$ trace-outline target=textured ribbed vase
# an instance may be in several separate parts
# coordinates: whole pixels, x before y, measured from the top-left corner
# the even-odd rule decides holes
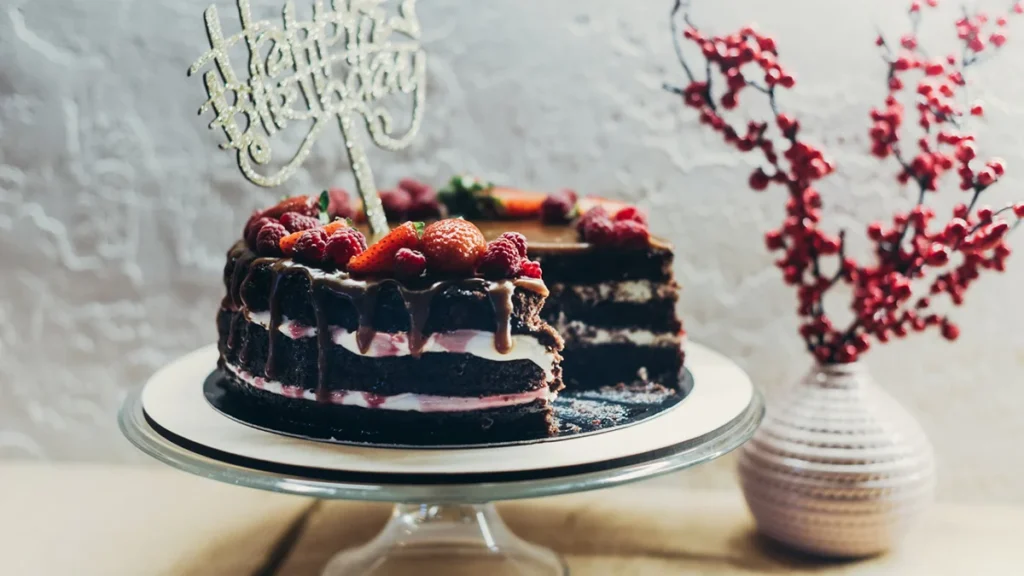
[[[880,553],[894,546],[932,500],[935,481],[933,450],[918,422],[877,384],[861,363],[841,365],[817,366],[795,387],[768,403],[766,418],[754,438],[741,449],[739,469],[743,492],[761,533],[795,549],[814,554],[835,557],[857,557]]]

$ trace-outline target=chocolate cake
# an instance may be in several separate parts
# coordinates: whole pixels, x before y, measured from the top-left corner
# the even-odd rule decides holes
[[[489,239],[512,229],[525,235],[529,243],[529,255],[541,264],[550,294],[541,315],[558,330],[565,342],[562,366],[564,381],[569,388],[590,388],[638,382],[652,382],[672,387],[678,384],[683,364],[682,342],[685,335],[677,310],[680,289],[673,276],[673,248],[667,241],[649,235],[646,218],[634,206],[599,198],[578,198],[574,192],[565,191],[549,194],[498,187],[458,175],[440,193],[449,210],[473,219]]]
[[[363,235],[340,219],[323,226],[312,217],[313,201],[290,199],[271,209],[253,215],[242,239],[230,249],[224,271],[225,297],[217,317],[221,369],[226,387],[244,411],[255,411],[263,423],[268,417],[338,438],[407,444],[456,444],[542,437],[555,434],[551,404],[562,384],[560,363],[561,337],[541,317],[548,292],[536,263],[525,259],[526,246],[521,235],[498,236],[488,244],[474,225],[462,220],[440,220],[425,228],[407,222],[367,248]]]

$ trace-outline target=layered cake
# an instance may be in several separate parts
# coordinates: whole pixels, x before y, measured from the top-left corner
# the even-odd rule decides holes
[[[565,384],[572,388],[594,388],[611,385],[651,382],[670,387],[678,385],[683,363],[682,343],[684,332],[677,310],[680,289],[673,276],[673,250],[669,243],[650,234],[646,217],[634,206],[599,198],[579,198],[570,190],[549,194],[498,187],[478,180],[459,176],[452,179],[439,195],[447,211],[473,219],[490,239],[512,229],[523,234],[529,240],[529,255],[541,264],[550,294],[541,315],[558,330],[565,341],[562,366]],[[404,182],[406,188],[415,191],[414,185]]]
[[[342,218],[348,208],[324,195],[319,198],[296,197],[252,215],[241,238],[230,250],[224,272],[225,297],[218,315],[220,366],[226,386],[243,418],[322,437],[406,444],[441,444],[498,441],[555,435],[551,404],[561,386],[561,336],[542,318],[548,292],[538,262],[527,259],[527,240],[520,234],[497,235],[488,242],[476,226],[462,219],[441,219],[427,225],[409,222],[393,227],[390,233],[368,247],[362,233]]]

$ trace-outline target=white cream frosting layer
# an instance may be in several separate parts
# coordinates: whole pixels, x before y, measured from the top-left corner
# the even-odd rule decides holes
[[[325,400],[332,404],[374,409],[403,411],[430,412],[455,412],[483,410],[525,404],[541,399],[552,401],[557,395],[546,386],[536,390],[514,394],[507,394],[477,397],[464,397],[442,396],[406,393],[389,396],[383,396],[361,391],[351,391],[333,390]],[[318,401],[314,391],[257,376],[230,364],[226,364],[227,369],[244,382],[249,385],[269,393],[295,399]]]
[[[512,350],[503,354],[494,348],[494,333],[476,330],[459,330],[455,331],[431,334],[425,339],[422,352],[466,353],[482,358],[495,361],[530,360],[543,369],[548,379],[552,378],[555,355],[534,336],[524,335],[512,335]],[[372,357],[406,356],[411,353],[407,333],[387,333],[379,332],[375,334],[367,351],[363,353],[358,346],[355,333],[340,327],[331,327],[332,342],[355,354]],[[280,332],[293,339],[312,337],[317,334],[317,328],[300,324],[284,317],[279,327]],[[269,329],[271,315],[267,312],[256,313],[247,311],[246,316],[250,321]]]
[[[559,331],[573,334],[579,342],[589,344],[628,343],[641,346],[654,346],[677,347],[682,344],[682,336],[674,332],[656,332],[640,329],[613,329],[594,327],[578,321],[560,323]]]
[[[550,285],[550,290],[556,294],[566,291],[570,291],[585,302],[607,301],[625,303],[644,303],[653,300],[662,300],[675,296],[678,290],[674,284],[663,282],[654,282],[650,280],[627,280],[623,281],[614,281],[588,285],[567,285],[559,283]]]

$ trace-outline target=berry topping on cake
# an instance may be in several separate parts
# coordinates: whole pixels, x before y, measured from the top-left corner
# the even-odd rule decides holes
[[[608,214],[613,215],[630,206],[629,204],[620,201],[607,199],[594,196],[588,196],[579,199],[577,205],[579,214],[585,214],[596,207],[602,207]]]
[[[649,245],[650,237],[649,230],[645,224],[632,220],[619,220],[614,223],[613,240],[613,244],[618,247],[635,249],[640,248],[644,248]]]
[[[276,223],[273,219],[261,216],[253,220],[252,218],[247,224],[244,232],[244,236],[247,246],[255,250],[257,245],[257,237],[262,228],[266,225],[272,223]],[[254,214],[255,218],[259,214]]]
[[[553,224],[560,224],[569,222],[577,215],[577,196],[575,192],[567,189],[547,196],[542,204],[540,214],[542,222]]]
[[[364,252],[367,247],[365,236],[359,231],[353,228],[343,227],[338,230],[329,236],[326,247],[326,258],[341,270],[347,270],[350,260],[354,257]]]
[[[581,239],[596,246],[630,249],[641,248],[649,245],[650,236],[645,217],[635,208],[627,207],[617,212],[614,220],[603,206],[596,206],[584,214],[580,219],[577,225]]]
[[[327,210],[329,218],[353,218],[355,215],[355,210],[350,195],[346,190],[339,188],[332,188],[327,191],[329,200]]]
[[[517,232],[506,232],[501,234],[500,238],[510,241],[516,248],[519,256],[525,258],[527,254],[528,245],[526,237],[522,234]]]
[[[426,257],[428,269],[433,272],[457,275],[470,273],[475,269],[480,258],[486,249],[486,241],[481,231],[470,222],[460,219],[448,219],[435,222],[426,227],[422,240],[422,251]]]
[[[525,277],[538,279],[542,278],[542,270],[539,262],[535,261],[524,260],[520,266],[520,274]]]
[[[404,179],[399,182],[399,188],[406,191],[410,195],[411,201],[408,211],[408,218],[415,220],[431,220],[440,218],[442,214],[441,205],[436,191],[429,185],[410,179]]]
[[[359,275],[370,275],[385,276],[390,275],[394,272],[395,254],[404,247],[414,251],[420,244],[420,233],[424,224],[417,222],[407,222],[394,228],[385,236],[370,246],[363,252],[349,261],[348,266],[351,273]]]
[[[383,208],[389,221],[406,221],[412,201],[411,195],[405,190],[399,188],[391,190],[381,190],[379,194]]]
[[[280,216],[280,223],[291,233],[308,230],[319,227],[320,223],[319,219],[296,212],[287,212]]]
[[[318,264],[323,262],[325,256],[328,237],[323,228],[316,228],[302,232],[294,247],[293,252],[293,258],[297,261],[308,264]]]
[[[256,253],[261,256],[277,256],[281,254],[278,242],[286,236],[287,232],[284,226],[277,222],[270,221],[260,228],[256,238],[255,247]]]
[[[279,245],[282,253],[288,256],[294,255],[295,246],[305,231],[301,230],[290,234],[281,239]],[[337,231],[348,226],[348,222],[344,220],[339,219],[320,227],[328,238]]]
[[[648,223],[646,215],[638,208],[634,206],[628,206],[615,213],[614,219],[617,221],[631,220],[641,224],[645,227],[647,227]]]
[[[547,194],[543,193],[509,188],[491,188],[486,195],[481,198],[485,214],[489,214],[496,218],[509,220],[532,219],[540,216],[543,204],[547,198]]]
[[[501,279],[514,278],[520,274],[520,264],[523,259],[517,246],[512,240],[502,237],[487,244],[486,250],[480,260],[478,270],[486,279]]]
[[[301,195],[284,199],[276,205],[262,212],[262,217],[279,218],[289,212],[296,212],[306,216],[317,217],[320,212],[320,202],[318,197],[314,196]]]
[[[406,248],[402,248],[395,253],[394,264],[394,272],[397,278],[409,279],[418,277],[422,275],[426,269],[427,260],[423,253],[419,251]]]

